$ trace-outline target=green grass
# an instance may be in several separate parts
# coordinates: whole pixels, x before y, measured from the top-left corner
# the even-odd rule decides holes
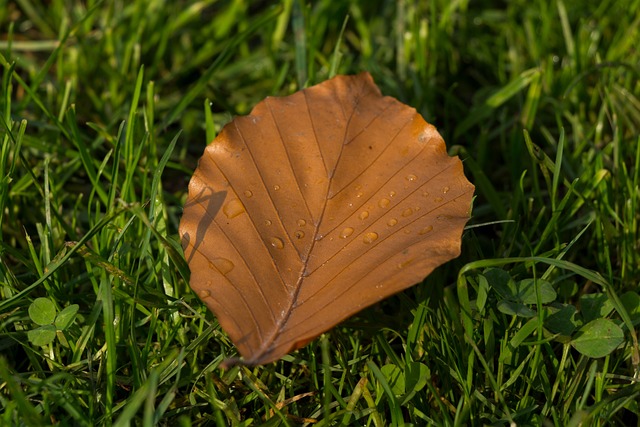
[[[506,6],[489,1],[297,1],[64,1],[0,0],[0,425],[214,425],[218,426],[281,425],[506,425],[640,425],[640,358],[636,332],[640,319],[640,51],[640,0],[513,0]],[[188,271],[176,234],[190,176],[207,142],[232,116],[245,114],[265,96],[288,94],[338,74],[355,73],[370,70],[383,92],[413,106],[443,134],[452,154],[459,154],[476,189],[473,217],[463,239],[463,256],[438,269],[421,284],[368,309],[279,362],[261,367],[218,368],[235,350],[213,316],[188,288]],[[41,297],[49,298],[52,310],[34,318],[28,308]]]

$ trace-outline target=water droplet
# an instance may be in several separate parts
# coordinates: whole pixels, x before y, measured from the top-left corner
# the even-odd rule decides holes
[[[428,197],[429,196],[429,192],[425,191],[422,193],[423,198],[424,197]]]
[[[388,226],[395,226],[397,223],[398,222],[397,219],[393,218],[391,218],[387,223]]]
[[[305,234],[302,230],[297,230],[294,235],[297,239],[301,239],[304,238]]]
[[[403,217],[407,217],[414,213],[412,208],[407,208],[402,213],[402,215]]]
[[[369,212],[367,211],[363,211],[359,214],[359,218],[362,220],[363,220],[369,217]]]
[[[356,196],[357,198],[361,198],[363,195],[363,193],[362,192],[358,192]]]
[[[272,225],[272,221],[270,220],[265,220],[264,223],[267,227],[268,226]]]
[[[340,237],[343,238],[343,239],[348,237],[353,234],[354,230],[354,229],[350,227],[345,227],[340,234]]]
[[[245,192],[244,190],[244,194],[247,198],[251,198],[253,195],[253,194],[250,190],[246,190]]]
[[[202,299],[210,298],[211,297],[211,293],[209,290],[203,289],[198,292],[199,297]]]
[[[437,220],[442,221],[450,220],[451,218],[451,216],[449,215],[439,215],[438,217],[437,215]]]
[[[276,191],[280,190],[280,186],[278,185],[274,185],[273,189]]]
[[[216,258],[209,262],[210,267],[215,269],[221,273],[221,274],[225,275],[235,268],[233,262],[225,258]]]
[[[241,201],[237,199],[232,199],[223,207],[223,211],[226,216],[230,219],[236,217],[241,214],[245,212],[245,208]]]
[[[299,219],[297,222],[298,226],[302,227],[306,225],[306,221],[303,219]]]
[[[381,208],[385,208],[389,206],[390,203],[389,199],[383,198],[378,202],[378,203]]]
[[[396,192],[394,191],[390,191],[389,194],[390,197],[394,197],[396,194]]]
[[[442,192],[445,194],[449,192],[450,188],[451,187],[446,186],[444,188],[443,186]]]
[[[274,247],[278,249],[280,249],[284,248],[284,244],[283,240],[277,237],[272,237],[270,240],[270,244]]]
[[[402,269],[407,267],[408,266],[415,260],[412,259],[410,259],[400,263],[397,265],[398,269]]]
[[[406,179],[411,182],[415,181],[417,180],[417,176],[413,174],[410,174],[406,176]]]
[[[422,235],[426,234],[432,231],[433,229],[434,228],[430,225],[424,228],[419,231],[419,234]]]
[[[368,232],[370,233],[366,233],[363,238],[363,242],[366,244],[369,244],[373,242],[378,239],[378,234],[375,232]]]
[[[433,200],[437,203],[439,203],[443,201],[443,198],[441,197],[437,197]]]

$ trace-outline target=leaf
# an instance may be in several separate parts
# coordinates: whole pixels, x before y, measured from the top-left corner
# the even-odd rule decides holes
[[[404,405],[411,400],[412,397],[426,386],[427,382],[431,376],[429,368],[421,362],[410,362],[406,364],[405,383],[406,394],[402,398],[402,405]]]
[[[48,324],[29,331],[27,333],[28,340],[34,345],[39,346],[44,346],[50,344],[55,339],[56,335],[56,330],[55,326]]]
[[[191,273],[190,286],[211,309],[242,355],[245,365],[269,363],[302,346],[356,312],[419,282],[439,265],[459,255],[462,230],[467,222],[474,188],[464,177],[461,160],[447,156],[444,140],[415,110],[390,97],[383,97],[368,73],[338,77],[283,98],[269,97],[257,104],[249,116],[235,118],[206,149],[192,178],[179,232]]]
[[[516,301],[519,301],[525,304],[537,304],[536,285],[537,281],[538,290],[541,304],[547,304],[554,301],[556,299],[557,295],[551,284],[545,280],[523,279],[516,284],[517,293],[516,297]]]
[[[386,379],[393,393],[397,396],[404,394],[405,390],[405,377],[403,371],[396,365],[392,364],[388,364],[381,367],[380,370]]]
[[[556,288],[558,292],[558,295],[564,299],[569,299],[575,296],[578,292],[578,285],[576,281],[570,280],[565,280],[557,284]]]
[[[609,314],[614,308],[612,303],[608,296],[604,293],[595,293],[591,294],[585,294],[580,297],[580,308],[585,324],[596,319],[603,318]]]
[[[66,307],[62,310],[58,314],[55,319],[55,325],[57,329],[62,330],[66,330],[72,323],[75,318],[77,313],[79,309],[79,304],[73,304]]]
[[[630,318],[635,321],[640,317],[640,295],[633,291],[628,291],[620,297],[621,302],[623,306],[629,314]]]
[[[563,305],[558,309],[554,307],[550,307],[551,314],[545,318],[544,323],[545,327],[551,332],[555,334],[560,334],[566,336],[570,336],[577,327],[577,323],[575,317],[577,310],[573,305],[567,304],[568,305]]]
[[[512,279],[507,271],[497,268],[491,268],[486,270],[483,274],[487,280],[488,284],[503,298],[512,299],[515,292]]]
[[[504,299],[498,302],[497,307],[499,311],[505,314],[510,315],[514,315],[527,318],[532,317],[536,315],[536,311],[525,305],[521,303]]]
[[[33,322],[40,326],[52,324],[56,316],[56,309],[54,304],[49,298],[41,297],[35,299],[30,305],[28,309],[29,316]]]
[[[612,321],[607,319],[597,319],[588,323],[579,329],[571,343],[576,350],[587,357],[596,358],[603,357],[614,351],[624,340],[624,335],[622,329]]]

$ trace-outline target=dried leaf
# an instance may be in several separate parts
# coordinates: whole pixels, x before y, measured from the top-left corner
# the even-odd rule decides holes
[[[191,287],[210,308],[237,347],[246,364],[265,364],[301,347],[355,312],[419,282],[439,265],[459,255],[461,233],[467,220],[474,188],[465,177],[460,159],[447,156],[445,145],[437,131],[414,110],[391,97],[383,97],[368,72],[353,76],[341,76],[282,98],[269,97],[257,104],[249,116],[239,117],[228,123],[206,150],[192,178],[180,228],[185,255],[191,270]]]

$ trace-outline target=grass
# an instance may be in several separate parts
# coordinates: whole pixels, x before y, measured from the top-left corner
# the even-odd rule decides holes
[[[636,331],[640,318],[640,137],[640,52],[640,1],[516,0],[501,5],[488,1],[301,2],[193,1],[38,2],[0,0],[0,297],[0,425],[234,425],[373,425],[599,425],[640,425],[640,361]],[[188,287],[188,269],[181,254],[177,230],[189,178],[204,147],[222,125],[269,95],[285,95],[334,75],[370,70],[383,92],[413,106],[441,131],[452,153],[461,155],[476,190],[473,217],[464,236],[462,256],[435,271],[425,282],[365,311],[279,362],[261,367],[218,368],[235,350],[212,316]]]

